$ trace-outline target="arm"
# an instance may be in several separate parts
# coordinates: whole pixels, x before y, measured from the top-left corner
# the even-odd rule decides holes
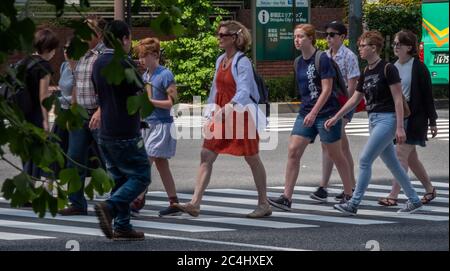
[[[420,67],[421,74],[419,77],[420,86],[420,90],[425,94],[423,95],[425,107],[426,107],[427,115],[431,132],[433,139],[437,134],[437,128],[436,121],[438,117],[436,111],[435,107],[433,94],[430,74],[428,68],[424,65],[420,63]]]
[[[318,114],[329,98],[332,92],[332,90],[333,78],[331,78],[321,79],[322,91],[317,101],[309,114],[305,117],[304,122],[305,127],[311,127],[313,124]]]
[[[343,117],[346,114],[360,102],[364,95],[363,93],[358,91],[354,91],[353,95],[351,97],[338,112],[337,114],[325,122],[325,129],[329,130],[331,127],[335,125],[337,121]]]
[[[150,94],[149,95],[150,102],[156,107],[164,109],[171,109],[173,105],[175,102],[177,95],[176,85],[175,84],[171,84],[167,90],[168,96],[169,97],[165,100],[156,100],[151,98],[151,94]],[[149,91],[147,88],[147,93],[149,93]],[[150,93],[151,93],[151,89],[150,88]]]
[[[348,79],[348,88],[349,96],[352,97],[356,90],[357,83],[358,81],[358,77],[356,77]]]
[[[406,140],[406,135],[404,127],[404,121],[403,100],[401,83],[395,83],[397,84],[390,85],[390,88],[392,96],[394,100],[395,108],[397,123],[396,139],[398,144],[403,144]]]
[[[49,89],[50,78],[50,74],[47,74],[46,76],[42,78],[39,82],[39,99],[42,113],[43,117],[43,127],[46,132],[50,131],[49,120],[48,112],[42,104],[42,103],[45,99],[51,95],[51,91]]]

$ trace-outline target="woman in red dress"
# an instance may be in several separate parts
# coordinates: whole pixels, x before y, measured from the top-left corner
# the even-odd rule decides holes
[[[201,154],[201,163],[199,168],[195,190],[193,197],[189,203],[175,205],[181,210],[188,213],[192,216],[198,216],[200,211],[200,203],[204,192],[210,181],[213,165],[219,154],[227,154],[244,157],[251,169],[258,193],[258,205],[255,210],[246,216],[250,218],[259,218],[271,215],[272,211],[267,201],[266,180],[266,172],[259,155],[259,138],[256,128],[254,114],[235,109],[249,108],[255,105],[253,101],[259,100],[259,94],[253,76],[252,63],[243,53],[251,46],[251,36],[248,30],[241,23],[234,21],[225,21],[220,24],[218,32],[219,46],[226,52],[218,58],[216,65],[216,72],[208,101],[209,105],[215,104],[216,109],[205,124],[205,138]]]

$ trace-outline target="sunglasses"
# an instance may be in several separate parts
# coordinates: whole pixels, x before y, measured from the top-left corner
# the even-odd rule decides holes
[[[337,35],[342,35],[340,33],[332,32],[326,32],[326,36],[329,37],[333,38]]]
[[[219,38],[230,37],[234,35],[236,34],[226,33],[227,34],[223,33],[218,33],[217,36]]]

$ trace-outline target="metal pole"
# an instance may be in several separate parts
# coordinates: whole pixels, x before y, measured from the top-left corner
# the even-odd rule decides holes
[[[293,0],[292,3],[292,12],[293,16],[292,25],[292,54],[294,57],[295,59],[296,53],[296,49],[294,45],[294,30],[296,26],[297,22],[296,16],[297,14],[296,0]]]
[[[358,55],[357,44],[357,40],[362,33],[362,0],[353,0],[349,2],[349,48],[357,55]]]
[[[124,0],[114,0],[114,19],[117,20],[124,20]]]
[[[126,22],[131,29],[132,23],[132,13],[131,8],[132,10],[132,5],[131,0],[126,0],[127,6],[127,15]]]
[[[252,28],[251,32],[252,36],[252,56],[255,67],[256,68],[257,67],[256,48],[256,38],[257,26],[256,19],[257,21],[256,8],[256,0],[252,0],[251,3],[251,12]]]

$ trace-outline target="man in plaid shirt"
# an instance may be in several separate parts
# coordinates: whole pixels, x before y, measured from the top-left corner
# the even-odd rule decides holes
[[[92,146],[94,146],[94,150],[98,150],[96,142],[98,137],[98,129],[100,125],[100,111],[97,94],[95,91],[92,80],[92,74],[93,66],[99,55],[103,53],[105,47],[102,41],[103,29],[105,25],[105,21],[98,17],[91,17],[87,19],[87,23],[96,34],[89,42],[89,49],[83,57],[78,62],[74,72],[75,87],[72,96],[72,104],[78,104],[88,111],[89,119],[84,123],[82,128],[78,130],[70,131],[69,136],[69,141],[68,156],[75,161],[85,166],[89,166],[88,159],[89,152]],[[84,184],[87,173],[86,169],[78,168],[81,179],[82,187],[76,192],[69,195],[70,206],[60,211],[60,215],[87,215],[87,202],[84,196]],[[72,161],[68,161],[68,167],[77,167]],[[94,151],[96,156],[102,159],[98,151]]]

